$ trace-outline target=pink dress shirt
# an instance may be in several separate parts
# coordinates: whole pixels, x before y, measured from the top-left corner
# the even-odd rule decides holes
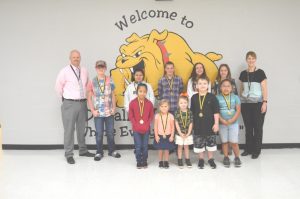
[[[57,93],[60,97],[64,97],[66,99],[76,99],[74,100],[82,99],[86,99],[86,94],[87,86],[89,79],[87,70],[83,67],[80,67],[80,80],[82,83],[83,92],[81,94],[80,89],[80,83],[77,78],[70,66],[70,64],[62,69],[61,70],[58,75],[56,80],[55,89]],[[76,67],[72,66],[77,75],[78,77],[79,75],[78,70]]]

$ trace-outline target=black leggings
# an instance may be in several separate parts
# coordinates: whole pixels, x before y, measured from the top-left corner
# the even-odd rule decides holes
[[[241,107],[241,111],[245,127],[246,133],[246,145],[245,149],[248,153],[255,154],[259,155],[261,152],[263,133],[263,127],[265,115],[267,113],[261,113],[261,109],[262,103],[242,103]]]

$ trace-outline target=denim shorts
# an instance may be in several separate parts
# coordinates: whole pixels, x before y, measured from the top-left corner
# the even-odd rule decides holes
[[[219,129],[219,133],[222,143],[228,143],[226,142],[234,143],[238,143],[239,126],[238,122],[233,124],[229,125],[228,126],[220,124]]]

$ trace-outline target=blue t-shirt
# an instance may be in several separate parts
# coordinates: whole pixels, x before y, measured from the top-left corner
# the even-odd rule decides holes
[[[230,109],[228,109],[228,107],[224,98],[222,94],[217,95],[217,97],[219,104],[220,110],[220,114],[223,119],[228,120],[232,118],[235,115],[236,111],[236,105],[240,105],[241,103],[241,102],[238,96],[232,93],[231,92],[230,96],[225,96],[228,101],[230,98]],[[237,122],[238,121],[234,122],[237,123]]]

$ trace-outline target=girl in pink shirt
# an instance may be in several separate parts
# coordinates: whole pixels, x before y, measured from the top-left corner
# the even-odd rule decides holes
[[[174,139],[174,116],[170,113],[169,112],[169,101],[165,99],[164,99],[160,101],[159,106],[160,112],[155,115],[154,130],[155,135],[154,144],[153,143],[154,148],[158,149],[159,161],[159,167],[162,168],[169,168],[169,150],[173,150],[175,148]]]

